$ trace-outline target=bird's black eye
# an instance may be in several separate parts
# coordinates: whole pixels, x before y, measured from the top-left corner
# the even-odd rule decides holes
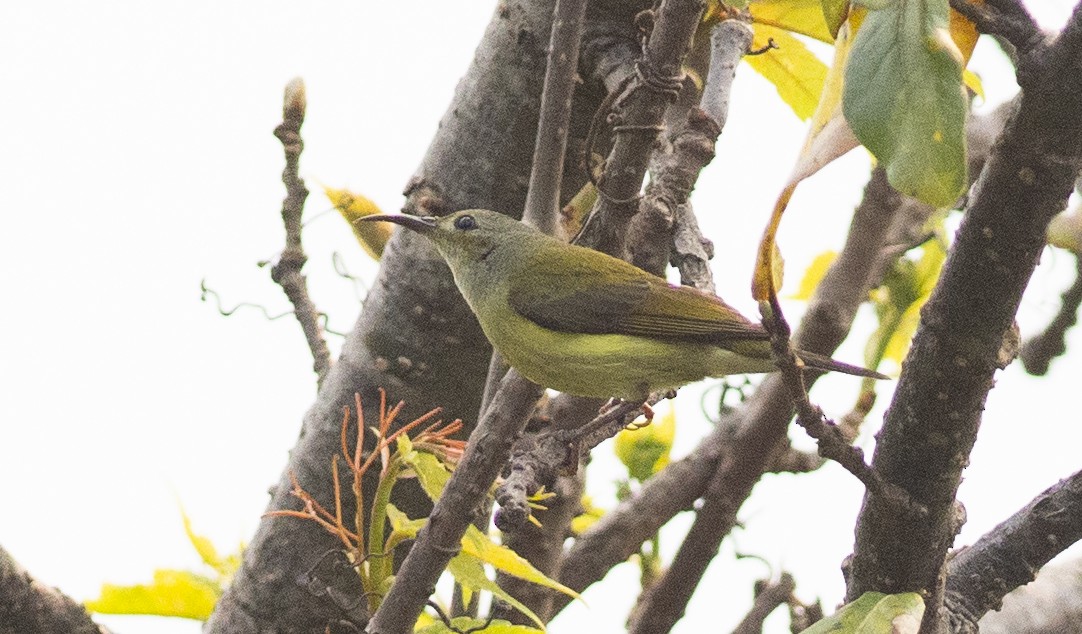
[[[462,215],[455,219],[454,226],[457,229],[465,231],[476,229],[478,226],[474,217],[470,215]]]

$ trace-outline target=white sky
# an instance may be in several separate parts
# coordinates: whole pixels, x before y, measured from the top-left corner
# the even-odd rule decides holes
[[[201,531],[226,550],[252,534],[315,392],[310,357],[292,317],[270,322],[250,308],[226,319],[198,297],[203,277],[228,306],[250,301],[284,313],[288,304],[259,263],[280,251],[281,148],[270,133],[280,118],[282,86],[297,74],[307,81],[309,103],[302,171],[314,191],[319,182],[358,189],[391,212],[399,207],[401,190],[417,165],[488,20],[492,2],[329,2],[277,2],[15,2],[0,4],[0,120],[5,125],[0,160],[6,231],[0,232],[0,263],[7,273],[0,343],[0,479],[8,493],[0,519],[0,542],[37,577],[79,598],[92,598],[102,582],[140,583],[157,567],[199,568],[179,520],[178,499]],[[751,595],[750,580],[766,574],[761,562],[731,560],[735,547],[796,573],[802,597],[821,596],[830,607],[844,591],[837,565],[850,550],[861,488],[839,469],[828,467],[813,475],[766,477],[740,515],[746,527],[730,539],[677,632],[722,631],[739,620]],[[743,66],[738,75],[728,127],[695,195],[706,234],[716,242],[719,293],[753,315],[747,289],[755,246],[767,213],[803,139],[803,127],[760,78]],[[1082,366],[1076,357],[1056,363],[1048,380],[1030,379],[1014,365],[1001,375],[961,494],[970,518],[958,543],[970,542],[1048,485],[1078,469],[1079,427],[1063,413]],[[780,235],[792,285],[817,252],[838,247],[866,176],[867,156],[857,150],[800,188]],[[311,261],[306,269],[315,300],[337,330],[349,330],[360,307],[352,284],[334,274],[330,253],[340,252],[350,271],[370,281],[377,267],[357,249],[344,223],[329,214],[310,225],[304,235]],[[629,567],[552,625],[552,632],[622,632],[618,611],[631,606],[637,577]],[[1069,256],[1048,253],[1020,312],[1023,331],[1031,334],[1052,318],[1072,267]],[[993,47],[984,44],[973,61],[994,104],[1016,90]],[[707,425],[698,414],[698,389],[686,389],[679,400],[678,451],[690,448]],[[857,387],[853,380],[834,376],[815,395],[831,414],[845,413]],[[193,621],[102,618],[119,631],[195,633]],[[591,490],[603,505],[611,501],[615,465],[604,447],[599,450]],[[1065,21],[1072,0],[1031,2],[1047,26]],[[664,531],[670,557],[688,516]],[[306,207],[309,218],[330,206],[315,190]],[[853,361],[861,358],[862,343],[854,339],[837,356]],[[708,598],[731,597],[722,610]]]

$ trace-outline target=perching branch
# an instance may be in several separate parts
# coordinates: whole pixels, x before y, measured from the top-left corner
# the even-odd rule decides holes
[[[1015,588],[1033,581],[1037,572],[1054,557],[1082,538],[1082,470],[1044,491],[1022,509],[967,548],[961,550],[948,564],[944,607],[951,632],[957,634],[977,634],[977,621],[988,611],[999,609],[1004,596]]]
[[[850,600],[870,590],[892,593],[918,590],[928,594],[922,632],[935,631],[941,613],[943,563],[960,523],[955,498],[963,467],[967,464],[996,369],[1004,365],[999,352],[1044,245],[1047,224],[1065,205],[1082,164],[1082,74],[1077,72],[1077,61],[1082,55],[1082,9],[1080,5],[1057,40],[1045,50],[1021,96],[1017,110],[996,144],[970,199],[969,209],[951,248],[940,279],[926,306],[877,444],[873,465],[883,479],[903,488],[930,512],[924,517],[896,514],[890,502],[869,490],[859,519],[848,593]]]
[[[497,498],[500,508],[496,515],[496,526],[506,533],[520,528],[527,522],[531,512],[526,499],[542,487],[551,488],[556,477],[561,470],[577,469],[584,455],[606,439],[610,438],[630,424],[640,415],[644,402],[640,400],[636,402],[620,401],[597,415],[593,420],[578,428],[572,429],[552,428],[518,445],[507,476],[497,491]],[[655,397],[647,401],[651,406],[661,399]]]
[[[283,111],[283,121],[275,128],[274,133],[283,146],[286,162],[281,179],[286,187],[287,195],[283,202],[281,213],[286,232],[286,246],[271,270],[271,278],[281,286],[294,308],[294,314],[301,326],[313,358],[313,368],[317,375],[317,386],[321,385],[331,365],[330,353],[324,338],[319,313],[309,295],[306,280],[301,271],[307,260],[301,241],[303,207],[309,191],[298,174],[300,154],[303,150],[303,141],[300,135],[300,129],[304,121],[306,106],[306,98],[303,80],[295,78],[286,86]]]

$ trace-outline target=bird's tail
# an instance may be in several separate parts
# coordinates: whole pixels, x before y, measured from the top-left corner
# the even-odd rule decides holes
[[[809,368],[826,371],[832,371],[857,376],[878,379],[889,379],[890,377],[868,369],[838,361],[827,356],[805,351],[799,350],[795,353]]]

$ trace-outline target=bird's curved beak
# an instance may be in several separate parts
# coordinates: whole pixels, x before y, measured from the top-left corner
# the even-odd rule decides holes
[[[363,217],[357,220],[358,222],[381,221],[397,224],[420,233],[427,233],[436,228],[436,218],[430,217],[422,217],[400,214],[380,214]]]

